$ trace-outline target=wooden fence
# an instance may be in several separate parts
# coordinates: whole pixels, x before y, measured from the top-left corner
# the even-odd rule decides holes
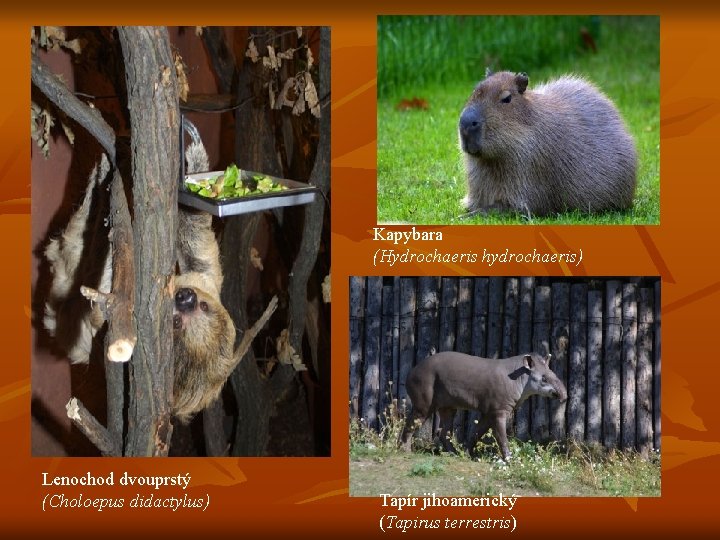
[[[568,438],[611,448],[634,448],[643,453],[660,448],[660,278],[450,277],[350,277],[350,417],[361,417],[367,425],[378,430],[384,420],[384,412],[392,401],[409,406],[405,385],[407,374],[414,365],[434,352],[452,350],[492,358],[506,357],[531,351],[553,355],[551,367],[568,388],[568,400],[564,403],[534,396],[517,410],[514,419],[514,435],[522,440],[548,441]],[[477,413],[469,412],[456,415],[455,433],[460,442],[473,435]],[[429,421],[424,428],[424,436],[430,436]]]

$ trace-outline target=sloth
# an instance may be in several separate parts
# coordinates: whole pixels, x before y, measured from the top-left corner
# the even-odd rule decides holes
[[[219,249],[212,227],[212,215],[180,208],[178,212],[178,229],[176,243],[177,265],[174,280],[173,332],[175,357],[172,413],[183,424],[218,397],[225,382],[237,364],[233,350],[236,332],[232,319],[220,301],[220,294],[223,278],[219,257]],[[82,202],[59,237],[50,239],[45,252],[52,276],[44,317],[44,326],[72,363],[87,363],[91,355],[94,337],[105,322],[99,306],[92,305],[80,293],[80,285],[91,287],[102,293],[110,293],[112,277],[112,258],[107,237],[107,207],[101,192],[110,167],[105,155],[90,177],[90,182]],[[201,143],[193,141],[186,150],[188,173],[209,170],[207,154]]]

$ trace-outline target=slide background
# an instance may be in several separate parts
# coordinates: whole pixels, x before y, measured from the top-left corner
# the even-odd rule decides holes
[[[239,535],[335,536],[339,534],[365,536],[378,530],[378,519],[387,512],[377,499],[351,499],[347,496],[348,276],[399,273],[406,275],[559,275],[564,269],[557,265],[417,265],[375,269],[371,255],[386,244],[370,240],[375,220],[375,17],[377,13],[568,13],[579,8],[551,1],[540,7],[531,2],[464,4],[455,0],[441,2],[382,2],[371,0],[360,3],[166,3],[166,8],[133,1],[113,4],[35,2],[24,7],[5,8],[0,26],[6,51],[0,107],[0,231],[5,249],[0,274],[5,302],[0,317],[0,334],[5,345],[0,382],[0,530],[12,537],[48,533],[54,536],[112,536],[128,532],[192,535],[225,531]],[[54,459],[30,457],[30,246],[29,25],[65,22],[76,24],[315,24],[332,26],[332,130],[333,442],[331,458],[284,459]],[[663,278],[662,497],[653,499],[520,499],[513,511],[521,534],[582,534],[585,538],[610,534],[717,533],[720,471],[720,409],[717,402],[716,320],[720,296],[718,233],[715,204],[720,194],[717,159],[720,128],[717,53],[720,48],[720,9],[707,2],[687,2],[677,5],[637,2],[594,3],[583,7],[584,12],[660,14],[661,20],[661,225],[646,227],[443,227],[444,242],[412,246],[418,250],[469,251],[583,249],[583,265],[564,270],[575,275],[659,275]],[[68,510],[42,513],[41,502],[47,492],[62,491],[67,496],[124,497],[127,503],[138,491],[147,496],[154,490],[119,487],[53,490],[41,485],[41,475],[83,475],[90,470],[96,477],[114,471],[116,479],[125,471],[133,475],[192,474],[188,497],[211,496],[206,513],[189,510]],[[423,518],[507,518],[507,511],[423,511]],[[179,489],[163,488],[155,496],[177,496]],[[437,531],[412,531],[408,534],[448,534]],[[406,510],[400,517],[411,518],[420,513]]]

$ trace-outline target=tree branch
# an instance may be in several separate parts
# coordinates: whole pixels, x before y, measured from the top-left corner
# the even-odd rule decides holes
[[[168,32],[165,27],[117,27],[124,60],[131,126],[131,150],[132,154],[134,249],[137,270],[135,274],[135,319],[138,341],[129,367],[128,430],[125,442],[125,454],[133,456],[164,456],[168,453],[172,430],[170,402],[172,398],[174,369],[172,305],[169,282],[174,273],[178,179],[180,168],[179,146],[180,120],[178,86]]]
[[[104,456],[121,457],[120,441],[114,439],[107,430],[86,408],[79,399],[72,397],[66,405],[67,415],[73,423],[100,451]]]
[[[307,284],[316,260],[322,232],[324,211],[324,198],[329,191],[330,163],[330,108],[324,110],[320,122],[320,136],[316,158],[311,175],[311,182],[321,190],[323,195],[305,208],[305,219],[301,244],[291,272],[288,287],[288,293],[290,302],[289,325],[291,346],[297,351],[302,351],[302,338],[304,334],[307,302]],[[321,95],[329,94],[330,76],[330,27],[322,27],[321,32],[319,69],[319,91]]]
[[[112,164],[115,165],[116,161],[115,134],[112,128],[107,124],[98,110],[87,105],[75,96],[59,78],[51,72],[49,68],[42,62],[36,54],[32,52],[31,80],[41,92],[66,114],[87,130],[101,145],[107,153]]]
[[[127,362],[132,355],[137,339],[133,320],[135,293],[135,271],[133,245],[133,234],[129,210],[121,176],[116,169],[111,186],[110,214],[112,221],[112,228],[110,232],[110,239],[113,251],[113,277],[112,282],[113,300],[111,304],[109,317],[107,358],[111,361],[118,362]]]
[[[278,304],[278,297],[274,295],[265,310],[259,319],[244,334],[238,346],[235,351],[235,357],[236,363],[240,362],[247,352],[252,342],[259,332],[265,325],[276,309]]]

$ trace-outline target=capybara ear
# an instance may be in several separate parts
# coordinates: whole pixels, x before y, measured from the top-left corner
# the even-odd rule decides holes
[[[489,68],[491,67],[486,67],[485,74],[485,78],[487,78],[493,75],[493,71]]]
[[[523,94],[527,88],[529,80],[528,76],[525,72],[521,72],[516,75],[515,80],[516,85],[520,94]]]

